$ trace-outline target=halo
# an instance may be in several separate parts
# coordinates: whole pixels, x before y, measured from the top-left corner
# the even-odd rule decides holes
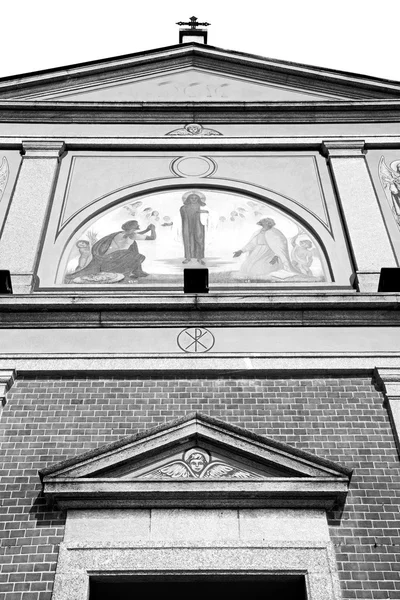
[[[197,127],[200,132],[203,128],[200,124],[196,123],[189,123],[184,126],[184,127],[187,131],[189,127]]]
[[[124,231],[128,231],[130,229],[136,224],[136,228],[139,228],[139,224],[137,220],[130,220],[125,222],[121,225],[121,229]]]
[[[195,447],[190,449],[185,452],[183,456],[183,461],[188,462],[193,454],[199,453],[203,456],[204,456],[206,463],[209,463],[211,459],[211,456],[209,452],[200,448]]]
[[[392,169],[397,175],[398,173],[397,167],[400,163],[400,160],[397,160],[390,163],[391,170]]]
[[[187,192],[182,196],[182,201],[183,199],[184,203],[191,194],[195,194],[199,196],[200,200],[204,202],[206,201],[206,197],[203,193],[198,190],[191,190]]]
[[[310,241],[314,246],[314,244],[308,235],[304,233],[301,233],[296,236],[295,236],[294,240],[299,243],[299,242],[304,241]]]

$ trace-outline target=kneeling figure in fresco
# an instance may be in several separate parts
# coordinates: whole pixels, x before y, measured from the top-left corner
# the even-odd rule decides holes
[[[149,275],[142,270],[142,264],[146,257],[142,254],[139,251],[136,239],[155,240],[156,236],[155,225],[151,223],[144,231],[139,231],[140,227],[137,220],[131,220],[122,224],[121,231],[112,233],[102,238],[93,245],[92,250],[92,260],[86,267],[73,273],[69,273],[66,277],[66,283],[86,283],[95,282],[95,276],[100,273],[117,274],[123,275],[125,280],[131,282]],[[138,236],[145,236],[143,239]]]
[[[287,240],[284,234],[280,230],[275,227],[275,221],[271,218],[264,218],[256,223],[262,228],[255,233],[247,244],[240,250],[234,252],[233,256],[238,257],[244,253],[248,254],[240,269],[239,277],[255,279],[264,279],[272,273],[281,270],[287,272],[288,276],[294,276],[296,272],[290,260]]]

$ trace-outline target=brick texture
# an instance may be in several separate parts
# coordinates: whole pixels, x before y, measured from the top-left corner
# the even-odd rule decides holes
[[[174,380],[150,379],[27,379],[19,378],[10,392],[0,422],[0,537],[0,598],[7,600],[50,600],[59,544],[63,537],[64,514],[50,511],[41,495],[38,469],[120,438],[185,415],[189,412],[198,411],[354,468],[351,489],[344,514],[330,514],[331,535],[336,551],[343,596],[347,599],[400,599],[400,534],[399,530],[400,484],[400,465],[382,395],[368,378],[278,379],[196,379]]]

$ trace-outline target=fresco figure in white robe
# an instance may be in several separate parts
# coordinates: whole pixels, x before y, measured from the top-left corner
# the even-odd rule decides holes
[[[233,256],[238,257],[244,253],[248,254],[242,265],[238,274],[239,278],[254,279],[264,279],[272,273],[280,271],[286,271],[288,276],[297,274],[290,261],[287,239],[283,233],[275,227],[275,221],[271,218],[263,218],[256,224],[262,227],[257,231],[243,248],[234,252]]]

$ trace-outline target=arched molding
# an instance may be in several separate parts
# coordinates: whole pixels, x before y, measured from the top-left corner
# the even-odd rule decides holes
[[[60,274],[64,272],[68,258],[67,247],[73,237],[81,230],[86,229],[101,216],[130,200],[137,200],[149,194],[185,190],[192,188],[203,190],[218,191],[245,195],[251,199],[257,200],[271,205],[299,223],[316,239],[323,253],[331,280],[335,282],[337,269],[335,241],[322,222],[307,209],[291,199],[277,192],[246,183],[216,178],[210,179],[202,178],[187,178],[179,181],[175,178],[144,182],[113,191],[88,205],[73,217],[60,233],[54,243],[53,251],[55,257],[60,257],[54,268],[57,273],[55,280],[60,281]]]

